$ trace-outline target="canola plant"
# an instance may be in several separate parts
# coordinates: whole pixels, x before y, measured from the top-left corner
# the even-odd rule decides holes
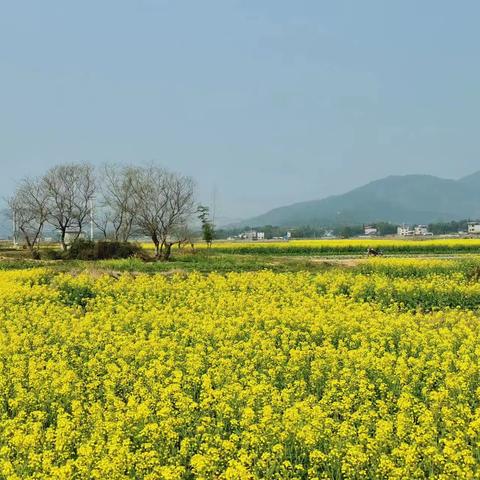
[[[416,239],[380,238],[371,238],[335,239],[272,241],[217,241],[213,243],[212,248],[216,253],[253,254],[262,254],[279,255],[283,254],[296,255],[328,255],[349,254],[356,255],[365,253],[368,248],[375,248],[392,255],[399,254],[442,254],[446,255],[458,253],[480,254],[480,238],[440,238],[430,239],[420,238]],[[194,248],[207,249],[206,243],[198,243]],[[150,243],[143,245],[148,248],[152,248]]]
[[[454,262],[430,261],[398,260],[371,260],[352,270],[334,270],[319,274],[256,272],[181,276],[143,275],[102,276],[59,274],[46,269],[0,272],[0,478],[13,479],[390,479],[430,478],[441,479],[480,478],[480,285],[469,269]]]

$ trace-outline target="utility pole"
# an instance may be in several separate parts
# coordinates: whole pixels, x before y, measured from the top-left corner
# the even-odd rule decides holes
[[[94,235],[94,222],[93,203],[93,199],[94,198],[90,199],[90,240],[93,241]]]
[[[13,218],[12,216],[13,222],[13,247],[16,248],[17,246],[17,236],[16,217],[16,211],[14,207],[13,212]]]
[[[215,225],[216,209],[217,190],[217,186],[215,185],[214,184],[213,193],[212,218],[212,224]]]

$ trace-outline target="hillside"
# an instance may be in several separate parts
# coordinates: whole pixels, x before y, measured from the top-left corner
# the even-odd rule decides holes
[[[457,180],[450,180],[428,175],[391,176],[372,182],[341,195],[337,195],[318,200],[303,202],[277,208],[259,216],[243,221],[242,226],[272,225],[293,227],[303,225],[333,225],[370,223],[377,221],[389,221],[395,223],[423,223],[480,217],[480,172]]]

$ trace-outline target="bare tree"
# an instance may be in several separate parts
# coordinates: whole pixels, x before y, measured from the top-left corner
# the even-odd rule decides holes
[[[191,178],[177,174],[156,166],[140,167],[131,169],[133,206],[135,214],[135,222],[140,232],[150,237],[155,245],[155,256],[167,261],[170,257],[172,245],[180,241],[175,236],[175,231],[187,222],[194,209],[194,185]]]
[[[112,213],[106,205],[102,204],[102,205],[96,207],[93,215],[92,216],[92,220],[95,226],[100,232],[105,240],[109,239],[111,232],[111,228],[110,226],[112,222]]]
[[[49,212],[48,221],[60,233],[62,249],[66,251],[66,235],[68,230],[74,228],[76,237],[78,238],[89,216],[95,191],[95,177],[93,167],[88,164],[83,163],[81,164],[67,164],[55,166],[48,171],[43,178],[44,187],[47,191]]]
[[[42,231],[48,217],[48,195],[42,180],[34,178],[25,178],[18,186],[14,194],[8,201],[11,216],[13,217],[15,226],[22,235],[29,250],[34,258],[39,258],[39,242]]]
[[[194,231],[189,223],[185,222],[184,223],[175,228],[171,238],[178,244],[178,248],[181,249],[186,245],[190,245],[192,253],[195,253],[195,248],[196,236]]]
[[[102,200],[102,216],[103,228],[106,220],[111,226],[113,240],[125,242],[129,240],[133,230],[135,214],[135,206],[133,196],[133,190],[132,179],[135,171],[132,167],[113,165],[105,165],[102,170],[101,186]],[[101,231],[106,232],[105,228]]]

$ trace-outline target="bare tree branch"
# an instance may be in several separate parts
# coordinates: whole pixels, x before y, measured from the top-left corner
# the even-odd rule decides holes
[[[15,226],[21,234],[34,258],[39,257],[38,252],[40,237],[48,217],[48,194],[41,179],[27,177],[20,182],[14,194],[8,201],[11,216],[15,219]]]
[[[101,183],[102,203],[102,207],[108,211],[110,216],[109,221],[112,227],[113,236],[114,240],[125,242],[129,239],[132,233],[134,224],[135,211],[133,199],[132,180],[132,168],[123,166],[113,165],[104,165],[102,172]]]
[[[186,224],[194,209],[194,184],[191,178],[179,175],[156,166],[132,168],[132,193],[135,222],[141,232],[151,238],[155,246],[156,256],[165,260],[169,259],[172,245],[179,242],[174,237],[175,229]]]
[[[48,221],[60,233],[62,249],[66,251],[66,234],[69,229],[75,229],[77,238],[82,231],[84,224],[90,213],[91,203],[94,196],[96,187],[93,167],[88,164],[65,164],[53,167],[47,172],[43,178],[43,183],[48,195],[48,208],[49,212]]]

